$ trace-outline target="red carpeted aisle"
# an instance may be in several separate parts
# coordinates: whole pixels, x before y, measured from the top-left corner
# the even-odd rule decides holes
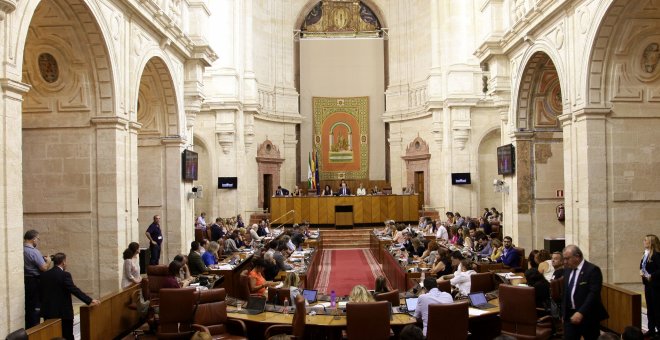
[[[345,250],[324,250],[321,261],[321,266],[315,288],[322,294],[329,294],[331,290],[334,290],[338,296],[348,295],[354,286],[360,284],[365,286],[369,289],[374,289],[375,279],[378,275],[383,275],[382,269],[368,249],[347,249]]]

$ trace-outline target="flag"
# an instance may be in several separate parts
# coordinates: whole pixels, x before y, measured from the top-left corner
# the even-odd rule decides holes
[[[315,187],[317,190],[317,194],[319,194],[320,185],[319,184],[319,175],[318,156],[318,150],[316,150],[315,153],[314,172],[314,179]]]
[[[314,175],[312,171],[312,166],[313,168],[312,161],[311,151],[308,155],[308,188],[310,189],[314,189],[313,184],[313,177]]]

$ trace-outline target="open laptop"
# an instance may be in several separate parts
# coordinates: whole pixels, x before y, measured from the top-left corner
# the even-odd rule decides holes
[[[488,309],[496,307],[498,306],[496,306],[487,302],[487,298],[483,292],[476,292],[468,294],[468,297],[470,301],[471,306],[475,308],[482,309]]]
[[[248,314],[251,315],[263,313],[265,309],[266,305],[266,297],[260,296],[250,296],[248,300],[247,306],[243,309],[239,311],[236,311],[236,313]]]
[[[312,290],[304,289],[302,293],[304,298],[311,304],[311,303],[316,302],[317,298],[317,290]]]
[[[416,309],[418,301],[418,297],[410,297],[405,299],[406,306],[405,307],[407,313],[414,316]]]

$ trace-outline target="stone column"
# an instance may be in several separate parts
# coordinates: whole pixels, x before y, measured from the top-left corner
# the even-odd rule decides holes
[[[140,232],[138,200],[139,195],[138,186],[139,174],[138,157],[138,135],[142,125],[136,122],[129,122],[128,127],[128,149],[129,154],[127,158],[129,172],[127,175],[127,183],[129,184],[128,203],[127,229],[128,229],[126,238],[131,242],[139,242],[144,231]]]
[[[0,189],[0,204],[4,208],[0,210],[0,218],[3,222],[0,228],[0,257],[11,260],[0,261],[0,271],[2,278],[0,282],[0,315],[3,315],[4,322],[0,322],[0,334],[5,334],[24,326],[24,287],[22,283],[23,271],[22,251],[23,221],[22,164],[22,98],[31,87],[26,84],[6,78],[0,80],[0,88],[2,93],[0,100],[0,151],[4,160],[0,165],[0,178],[2,182]]]
[[[180,253],[187,253],[190,243],[194,238],[194,228],[192,203],[193,199],[188,199],[188,194],[192,189],[192,182],[182,182],[182,153],[188,141],[180,137],[164,137],[161,142],[165,147],[165,205],[163,215],[161,218],[164,237],[163,247],[161,251],[162,263],[169,263],[174,256]]]
[[[610,108],[585,108],[573,112],[574,122],[574,142],[571,146],[576,155],[581,155],[574,160],[573,168],[576,173],[571,176],[573,181],[578,183],[570,189],[577,191],[571,193],[572,199],[571,208],[576,214],[572,216],[572,228],[566,227],[566,244],[577,244],[582,250],[586,259],[599,265],[603,272],[606,280],[608,267],[608,246],[607,239],[609,234],[608,207],[608,201],[607,160],[608,156],[607,141],[607,124],[606,120],[611,113]]]
[[[512,225],[504,224],[504,235],[509,234],[516,245],[527,249],[531,249],[533,242],[532,213],[532,187],[533,183],[532,160],[532,140],[534,136],[534,132],[516,132],[511,136],[515,149],[515,159],[516,169],[514,177],[504,177],[505,186],[508,186],[508,193],[513,201],[513,211],[505,211],[505,216],[510,215],[512,219]]]
[[[88,277],[94,282],[93,286],[96,294],[103,295],[113,292],[120,288],[121,278],[121,255],[129,241],[126,238],[127,191],[126,154],[126,146],[128,123],[126,119],[118,117],[95,117],[90,120],[96,127],[96,169],[97,179],[96,183],[97,205],[95,209],[97,213],[97,225],[98,231],[92,234],[92,242],[91,253],[83,254],[87,259],[97,263],[94,267],[99,271]],[[81,244],[87,243],[91,240],[80,240]],[[71,240],[72,244],[76,244],[77,240]]]

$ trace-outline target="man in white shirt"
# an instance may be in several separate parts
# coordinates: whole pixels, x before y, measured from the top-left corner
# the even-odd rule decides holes
[[[366,188],[364,188],[362,183],[360,183],[359,188],[358,188],[356,193],[358,196],[362,196],[366,195]]]
[[[423,283],[428,292],[420,296],[417,302],[414,316],[418,319],[422,318],[423,326],[423,333],[426,337],[427,332],[428,318],[428,306],[431,304],[448,304],[453,303],[452,297],[449,293],[438,291],[437,284],[435,278],[431,277],[426,277]]]
[[[196,221],[196,227],[199,228],[200,228],[205,231],[207,227],[206,220],[205,222],[206,213],[204,212],[202,212]]]
[[[470,276],[476,273],[472,268],[472,264],[470,259],[462,259],[459,269],[454,273],[454,277],[450,281],[452,286],[456,287],[461,295],[466,296],[470,293],[471,287],[471,280]]]
[[[436,234],[436,241],[442,244],[446,244],[448,241],[448,233],[446,227],[442,225],[439,225]]]

